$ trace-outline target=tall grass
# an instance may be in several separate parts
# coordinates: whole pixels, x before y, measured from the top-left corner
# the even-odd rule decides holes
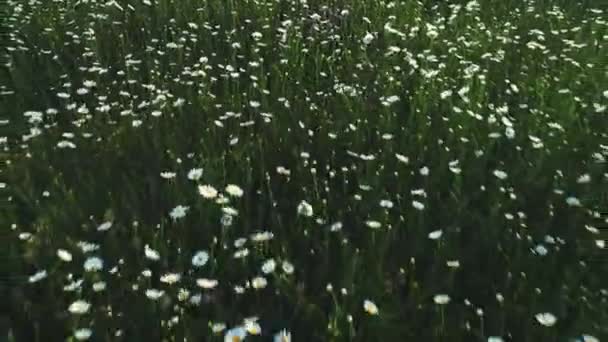
[[[160,341],[269,340],[280,338],[307,341],[564,341],[595,341],[608,338],[608,269],[605,249],[608,202],[608,144],[607,19],[605,10],[592,1],[268,1],[264,0],[10,1],[5,6],[0,96],[2,166],[2,299],[4,332],[9,341]]]

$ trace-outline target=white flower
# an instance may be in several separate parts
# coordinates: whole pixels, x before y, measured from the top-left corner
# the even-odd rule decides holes
[[[238,216],[238,210],[234,208],[230,207],[223,207],[222,210],[223,211],[225,215],[232,216]]]
[[[102,281],[98,281],[93,284],[92,287],[95,292],[100,292],[106,289],[106,283]]]
[[[145,257],[150,260],[156,261],[160,259],[160,254],[156,250],[152,249],[146,244],[144,248]]]
[[[368,220],[367,222],[366,220],[366,224],[369,228],[376,229],[377,229],[381,227],[381,223],[377,221],[372,220]]]
[[[400,100],[400,97],[397,95],[394,95],[390,96],[385,99],[386,103],[390,105],[391,104],[396,102]]]
[[[57,251],[57,255],[59,258],[60,259],[65,262],[71,262],[73,258],[72,259],[72,255],[69,251],[62,249],[58,249]]]
[[[419,210],[423,210],[425,208],[424,204],[418,201],[414,200],[413,202],[412,200],[412,205],[415,209]]]
[[[261,333],[261,328],[259,324],[254,320],[246,319],[244,323],[246,331],[250,334],[253,335],[260,335]]]
[[[202,177],[203,171],[203,169],[201,168],[193,168],[195,169],[191,169],[188,173],[187,178],[194,181],[198,180]]]
[[[224,337],[224,341],[227,342],[240,342],[244,340],[247,335],[247,330],[243,327],[239,326],[231,329],[227,331]]]
[[[501,170],[494,170],[493,174],[498,178],[501,180],[503,180],[507,178],[507,173]]]
[[[145,294],[146,294],[147,297],[152,300],[156,300],[160,298],[160,297],[164,295],[164,291],[155,289],[147,289]]]
[[[577,183],[582,184],[586,184],[590,182],[591,180],[591,176],[588,174],[584,174],[577,178]]]
[[[489,338],[488,336],[487,342],[504,342],[503,338],[496,336],[490,336]]]
[[[290,176],[291,173],[289,169],[286,169],[286,168],[282,166],[278,166],[276,169],[276,172],[279,174],[287,176]]]
[[[379,204],[381,207],[389,209],[393,207],[394,205],[392,201],[390,200],[381,200]]]
[[[582,336],[582,342],[600,342],[600,340],[592,335],[584,334]]]
[[[254,289],[262,289],[266,287],[267,286],[267,282],[266,278],[262,277],[254,277],[256,278],[252,279],[252,285]]]
[[[200,303],[202,299],[202,295],[200,293],[195,295],[194,295],[190,297],[189,302],[190,304],[195,306],[200,304]]]
[[[581,203],[579,199],[575,197],[571,196],[566,198],[566,202],[569,206],[574,207],[580,207],[581,205]]]
[[[226,325],[223,323],[213,323],[211,326],[211,328],[212,332],[217,334],[218,333],[226,329]]]
[[[428,176],[430,172],[429,168],[425,166],[421,168],[420,169],[419,171],[422,176]]]
[[[227,193],[232,196],[237,197],[242,197],[244,192],[243,191],[240,187],[234,184],[228,184],[225,189],[226,193]]]
[[[399,161],[405,164],[408,164],[409,162],[409,157],[396,153],[395,155],[398,160]]]
[[[92,333],[92,332],[90,329],[86,328],[82,328],[74,331],[74,338],[75,336],[76,340],[81,341],[87,340],[91,337]]]
[[[459,260],[448,260],[446,263],[448,267],[452,268],[456,268],[460,267],[460,263]]]
[[[174,220],[176,220],[185,217],[186,213],[189,209],[189,208],[190,207],[186,206],[179,205],[172,209],[172,210],[169,215]]]
[[[311,205],[307,202],[303,200],[304,201],[301,201],[297,208],[297,213],[304,216],[309,217],[313,216],[313,209]]]
[[[511,127],[507,127],[505,130],[505,136],[509,139],[513,139],[515,136],[515,130]]]
[[[255,242],[262,242],[267,241],[273,238],[274,236],[275,235],[271,232],[267,231],[262,231],[264,232],[258,232],[251,235],[251,240]]]
[[[342,229],[343,225],[342,222],[334,222],[330,227],[330,231],[332,232],[336,232]]]
[[[445,294],[437,294],[439,295],[435,295],[433,299],[436,304],[440,305],[444,305],[449,303],[450,302],[450,298],[449,295]]]
[[[362,40],[365,45],[368,45],[373,41],[374,37],[372,33],[367,32],[365,36],[364,36]]]
[[[245,248],[237,250],[234,254],[234,258],[240,259],[238,258],[243,258],[249,255],[249,250],[246,248]]]
[[[81,249],[83,253],[86,253],[94,251],[99,249],[99,245],[96,244],[83,241],[79,241],[77,244]]]
[[[541,256],[545,256],[548,252],[547,248],[544,245],[540,244],[533,249],[534,253],[539,255]]]
[[[200,195],[207,199],[212,199],[216,197],[218,193],[218,192],[213,186],[209,185],[202,185],[197,187]]]
[[[98,257],[93,256],[86,259],[83,266],[86,272],[93,272],[101,270],[103,267],[103,260]]]
[[[428,234],[429,239],[435,240],[439,239],[442,235],[443,234],[442,230],[437,230]]]
[[[180,281],[181,277],[180,274],[174,273],[168,273],[162,276],[161,276],[160,280],[162,283],[173,284]]]
[[[292,274],[294,271],[294,265],[287,261],[283,261],[282,263],[282,267],[283,271],[287,274]]]
[[[284,329],[282,330],[276,334],[274,336],[273,342],[290,342],[292,341],[291,337],[291,333]]]
[[[249,102],[249,103],[252,108],[256,108],[260,107],[261,103],[257,101],[252,101],[254,100],[250,101]]]
[[[376,304],[373,302],[369,300],[364,300],[363,307],[366,312],[371,315],[377,315],[379,314],[379,310]]]
[[[274,259],[268,259],[268,260],[264,262],[261,268],[263,273],[266,274],[268,274],[273,273],[276,267],[276,263]]]
[[[543,312],[545,313],[539,313],[535,315],[536,320],[542,325],[545,326],[550,327],[554,325],[557,321],[557,319],[553,314],[548,312]]]
[[[64,140],[63,141],[59,141],[57,144],[57,147],[62,148],[70,148],[75,149],[76,147],[76,145],[70,141]]]
[[[165,171],[160,173],[160,176],[165,179],[171,179],[175,177],[176,175],[176,173],[174,172]]]
[[[103,223],[97,227],[97,231],[105,231],[109,230],[112,226],[113,223],[109,221]]]
[[[81,315],[87,313],[89,310],[91,305],[87,302],[82,300],[78,300],[74,302],[68,307],[68,311],[73,314],[76,314]]]
[[[211,289],[215,288],[218,284],[219,283],[218,281],[214,279],[201,278],[196,280],[196,284],[200,287],[206,289]]]
[[[201,267],[205,265],[208,262],[209,258],[209,254],[205,251],[197,251],[192,258],[192,265],[195,267]]]

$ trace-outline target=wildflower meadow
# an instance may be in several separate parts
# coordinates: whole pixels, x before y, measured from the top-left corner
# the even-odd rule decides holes
[[[608,342],[608,6],[600,0],[0,0],[0,340],[12,342],[88,341],[275,341],[374,341]]]

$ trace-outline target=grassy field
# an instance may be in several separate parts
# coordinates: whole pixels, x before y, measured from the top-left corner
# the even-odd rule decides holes
[[[9,0],[0,5],[0,199],[0,340],[15,341],[372,341],[608,341],[608,10],[600,1],[570,0],[385,1],[377,0]]]

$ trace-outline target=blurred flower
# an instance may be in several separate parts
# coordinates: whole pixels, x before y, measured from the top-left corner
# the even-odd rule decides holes
[[[244,327],[240,326],[238,326],[227,331],[225,335],[224,340],[226,342],[239,342],[243,341],[246,337],[247,335],[247,331]]]
[[[74,331],[74,338],[75,336],[76,340],[81,341],[87,340],[91,337],[92,333],[92,332],[90,329],[86,328],[82,328]]]
[[[450,298],[449,295],[445,294],[436,294],[433,299],[436,304],[440,305],[444,305],[449,303],[450,302]]]
[[[442,230],[436,230],[428,234],[428,238],[434,240],[436,240],[440,238],[443,234]]]
[[[267,282],[266,278],[262,277],[256,277],[252,279],[252,287],[255,289],[262,289],[266,287],[267,286]]]
[[[216,280],[214,279],[200,278],[196,280],[196,284],[200,287],[206,289],[211,289],[215,288],[218,284],[219,282]]]
[[[381,227],[381,223],[377,221],[372,220],[368,220],[367,222],[366,220],[366,224],[369,228],[376,229],[377,229]]]
[[[309,217],[313,216],[313,209],[311,205],[307,202],[303,200],[304,201],[301,201],[297,208],[297,213],[304,216]]]
[[[144,249],[145,257],[150,260],[156,261],[160,259],[160,254],[155,250],[150,248],[149,245],[145,244]]]
[[[248,334],[255,335],[260,335],[261,333],[261,328],[259,324],[257,323],[255,319],[245,319],[244,326]]]
[[[218,333],[223,331],[226,329],[226,325],[223,323],[213,323],[211,326],[211,328],[212,332],[217,334]]]
[[[82,300],[78,300],[74,302],[68,307],[68,311],[73,314],[77,314],[79,315],[87,313],[89,310],[91,305],[87,302]]]
[[[415,209],[419,210],[423,210],[425,208],[424,204],[418,201],[414,200],[413,202],[412,200],[412,205]]]
[[[508,175],[507,174],[507,173],[501,170],[494,170],[493,174],[499,179],[502,180],[506,179]]]
[[[274,336],[273,342],[290,342],[292,341],[291,337],[291,333],[284,329],[282,330],[276,334]]]
[[[216,197],[218,193],[218,192],[213,186],[209,185],[200,185],[202,186],[198,186],[199,194],[205,198],[208,199],[212,199]]]
[[[189,209],[189,207],[187,206],[179,205],[172,209],[172,210],[169,215],[174,220],[176,220],[185,217],[187,212]]]
[[[189,171],[187,177],[188,179],[196,181],[200,179],[201,178],[203,173],[203,169],[201,168],[194,168]]]
[[[535,315],[536,320],[542,325],[547,327],[551,327],[552,326],[557,322],[557,319],[552,313],[546,312],[542,313],[539,313]]]
[[[226,193],[234,197],[242,197],[244,192],[243,191],[239,186],[232,184],[228,184],[225,189]]]
[[[97,228],[98,231],[105,231],[109,230],[112,226],[112,222],[108,222],[110,221],[106,222],[105,222],[99,225]]]
[[[93,256],[86,259],[83,266],[86,272],[93,272],[101,270],[103,267],[103,260],[98,257]]]
[[[262,272],[265,274],[269,274],[275,271],[276,263],[274,259],[269,259],[263,263],[262,268]]]
[[[66,250],[62,249],[58,249],[57,251],[57,255],[59,258],[60,259],[65,262],[69,262],[72,261],[72,254]]]
[[[367,32],[365,36],[364,36],[362,40],[365,45],[368,45],[373,41],[374,37],[372,33]]]
[[[197,251],[192,258],[192,265],[195,267],[201,267],[205,265],[208,261],[209,260],[209,256],[207,252],[205,251]]]
[[[164,291],[155,289],[147,289],[145,293],[148,298],[152,300],[156,300],[160,298],[160,297],[164,295]]]
[[[569,206],[574,207],[580,207],[581,205],[581,203],[579,199],[571,196],[566,198],[566,202]]]
[[[494,336],[490,336],[489,338],[488,336],[487,342],[504,342],[503,338],[502,337]]]
[[[371,315],[378,315],[379,313],[378,306],[377,308],[376,304],[369,300],[364,300],[363,307],[366,312]]]
[[[294,271],[294,265],[287,261],[283,261],[282,263],[282,267],[283,271],[287,274],[292,274]]]
[[[161,276],[160,280],[163,284],[164,283],[171,285],[178,282],[181,278],[180,274],[176,273],[168,273],[162,276]]]

